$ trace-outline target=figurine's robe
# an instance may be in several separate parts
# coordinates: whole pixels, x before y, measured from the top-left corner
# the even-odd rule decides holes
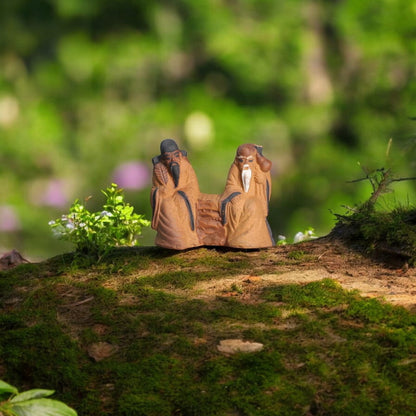
[[[151,199],[153,211],[152,226],[157,232],[155,243],[159,246],[179,250],[199,246],[200,244],[196,228],[196,205],[199,193],[199,187],[196,175],[191,165],[185,156],[183,157],[180,164],[180,174],[178,184],[176,188],[172,177],[165,166],[160,162],[155,164],[153,170],[153,184],[151,192]]]
[[[224,225],[226,229],[226,245],[230,247],[243,248],[262,248],[274,246],[274,242],[267,219],[269,202],[271,193],[271,177],[270,172],[263,172],[257,164],[253,169],[249,191],[245,192],[242,184],[241,173],[237,166],[233,164],[230,169],[227,180],[225,190],[221,198],[221,214]]]

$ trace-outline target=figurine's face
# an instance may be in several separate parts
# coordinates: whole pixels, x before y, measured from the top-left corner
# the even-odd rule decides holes
[[[181,151],[179,150],[175,150],[175,151],[163,153],[162,158],[162,162],[168,169],[171,173],[175,186],[176,187],[178,186],[180,177],[180,164],[183,156]]]
[[[256,162],[256,156],[254,151],[249,147],[241,147],[238,152],[235,159],[235,162],[241,173],[241,178],[243,186],[245,192],[249,192],[252,175],[252,172],[255,166]]]
[[[238,155],[237,155],[235,160],[238,167],[240,171],[244,170],[245,169],[252,169],[255,161],[255,156],[251,154],[246,155],[242,155],[240,154]]]
[[[162,162],[166,167],[170,168],[175,164],[180,164],[182,156],[182,152],[180,150],[176,150],[172,152],[165,152],[162,156]]]

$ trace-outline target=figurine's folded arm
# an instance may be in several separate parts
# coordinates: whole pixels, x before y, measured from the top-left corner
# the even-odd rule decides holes
[[[153,187],[151,192],[151,196],[152,216],[152,220],[151,227],[154,229],[158,228],[157,227],[158,222],[160,213],[160,202],[158,196],[158,194],[159,188],[155,187]]]
[[[238,191],[234,191],[236,192],[233,192],[221,201],[220,206],[220,214],[222,223],[224,226],[227,222],[226,214],[226,210],[227,204],[231,202],[234,198],[241,194],[242,193]]]
[[[261,201],[263,201],[263,205],[266,216],[268,215],[269,208],[269,204],[271,197],[271,177],[270,172],[264,172],[266,173],[261,172],[261,173],[255,176],[255,182],[260,185],[259,186],[258,190],[262,190],[258,195]]]
[[[179,190],[178,193],[183,199],[184,200],[188,211],[190,223],[191,230],[194,231],[195,229],[195,217],[192,208],[191,204],[185,192],[181,190]]]

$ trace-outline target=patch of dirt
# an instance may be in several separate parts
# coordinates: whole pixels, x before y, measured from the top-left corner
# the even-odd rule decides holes
[[[293,245],[274,247],[266,250],[245,252],[250,261],[250,272],[208,281],[199,282],[192,290],[195,297],[207,299],[218,296],[234,296],[246,301],[256,301],[256,296],[265,286],[287,284],[304,284],[326,278],[332,279],[340,283],[346,290],[358,290],[362,296],[380,298],[396,305],[400,305],[416,310],[416,269],[408,267],[405,259],[399,257],[393,258],[385,256],[374,258],[366,257],[343,244],[339,241],[325,237],[320,239]]]

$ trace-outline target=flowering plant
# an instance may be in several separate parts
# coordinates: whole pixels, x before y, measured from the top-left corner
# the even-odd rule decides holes
[[[70,241],[76,245],[76,252],[81,253],[90,254],[99,257],[105,255],[113,246],[132,246],[137,245],[136,237],[141,234],[142,227],[150,225],[150,222],[140,215],[133,212],[134,208],[124,201],[122,190],[116,184],[112,184],[112,186],[101,192],[107,197],[102,211],[93,213],[86,209],[77,198],[70,208],[69,214],[65,215],[58,219],[48,222],[54,235],[58,238]]]

